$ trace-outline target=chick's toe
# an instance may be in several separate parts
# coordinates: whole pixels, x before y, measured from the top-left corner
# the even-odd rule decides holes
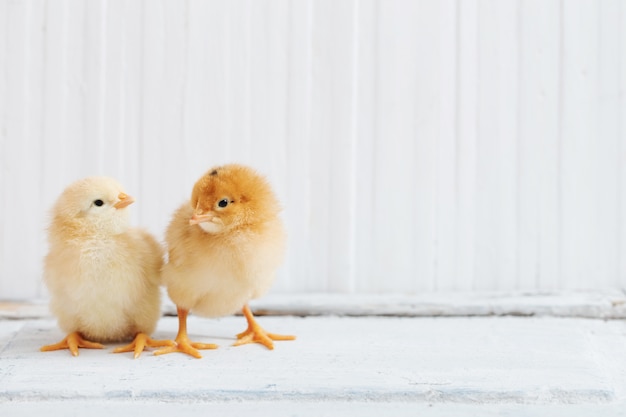
[[[194,357],[198,359],[202,358],[202,357],[198,350],[217,349],[219,345],[212,344],[208,344],[192,342],[186,336],[182,337],[177,337],[174,345],[159,350],[154,352],[154,355],[161,355],[165,354],[178,352],[187,354]]]
[[[271,350],[273,349],[273,341],[278,341],[295,340],[297,337],[290,335],[282,335],[266,332],[256,321],[248,305],[245,305],[242,311],[248,323],[248,328],[243,332],[237,335],[237,342],[234,343],[234,346],[238,346],[251,343],[259,343]]]
[[[61,342],[54,344],[41,347],[40,350],[41,352],[60,350],[65,349],[69,349],[73,356],[78,356],[79,354],[78,348],[97,349],[103,349],[104,347],[101,343],[92,342],[82,338],[82,336],[78,332],[74,332],[67,335]]]
[[[179,323],[179,330],[173,345],[164,348],[154,352],[154,355],[160,355],[177,352],[184,353],[199,359],[203,358],[197,350],[217,349],[219,345],[193,342],[188,338],[186,322],[188,313],[188,310],[177,308]]]
[[[176,342],[169,340],[155,340],[150,338],[147,334],[143,333],[138,333],[132,343],[125,346],[114,349],[113,352],[114,353],[134,352],[134,359],[138,358],[145,349],[147,347],[155,347],[174,346]]]

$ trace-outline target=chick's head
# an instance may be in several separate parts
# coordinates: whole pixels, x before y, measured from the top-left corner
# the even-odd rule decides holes
[[[96,233],[117,234],[127,230],[129,222],[129,214],[126,207],[134,202],[134,199],[125,193],[121,185],[114,178],[95,176],[86,178],[77,181],[68,186],[59,197],[53,209],[53,226],[57,226],[79,235]]]
[[[197,225],[206,232],[212,234],[224,233],[235,229],[256,226],[275,218],[281,210],[279,203],[266,179],[251,168],[236,164],[232,164],[214,168],[210,170],[195,183],[190,203],[194,211],[190,221],[190,225]]]

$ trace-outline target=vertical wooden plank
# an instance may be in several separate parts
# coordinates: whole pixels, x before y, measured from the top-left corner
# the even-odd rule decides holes
[[[250,58],[248,72],[242,79],[249,78],[249,106],[247,114],[240,111],[241,104],[233,108],[230,125],[243,123],[242,117],[248,117],[248,130],[247,147],[232,148],[233,154],[237,156],[236,160],[251,164],[268,177],[278,195],[282,200],[287,187],[286,178],[286,149],[288,81],[288,52],[289,12],[288,1],[279,1],[251,2],[249,41]],[[283,281],[284,273],[281,269],[279,282]],[[240,33],[233,33],[238,38]]]
[[[142,119],[143,133],[141,142],[142,166],[142,192],[150,198],[153,207],[159,207],[158,224],[167,225],[173,212],[181,203],[189,198],[194,179],[188,174],[190,161],[187,159],[185,134],[185,95],[187,78],[188,30],[189,1],[164,0],[144,2],[143,59],[143,94]]]
[[[49,212],[64,187],[80,175],[79,161],[82,157],[80,145],[81,138],[73,135],[76,126],[82,126],[81,103],[70,102],[70,98],[77,99],[75,94],[81,87],[82,72],[72,71],[70,52],[70,31],[76,28],[78,21],[72,13],[67,0],[56,2],[47,2],[41,3],[45,14],[44,21],[45,34],[43,44],[43,55],[44,65],[43,70],[42,102],[44,110],[42,124],[41,147],[42,157],[40,166],[41,180],[41,206],[38,215],[47,225],[49,221]],[[35,296],[47,299],[46,287],[42,285],[41,291]],[[79,113],[73,113],[68,117],[70,108],[78,109]],[[81,54],[77,52],[73,62],[80,61]],[[44,240],[46,236],[43,228],[39,231]],[[42,244],[43,251],[47,251],[47,244]],[[38,281],[43,285],[43,279]]]
[[[26,55],[27,40],[26,35],[29,9],[27,3],[16,4],[12,2],[7,9],[6,19],[7,47],[6,55],[7,61],[13,63],[7,68],[6,79],[6,101],[12,104],[6,108],[6,123],[5,130],[6,140],[5,153],[11,157],[6,159],[4,169],[7,174],[4,192],[8,195],[13,195],[20,192],[17,181],[12,181],[13,178],[18,178],[19,173],[18,158],[23,157],[20,147],[25,143],[26,92],[27,88],[25,74],[27,70]],[[15,222],[7,222],[4,233],[0,238],[4,241],[6,262],[2,267],[7,269],[1,276],[7,276],[15,271],[16,265],[15,260],[19,258],[19,251],[11,237],[16,235],[17,231]],[[15,297],[20,290],[11,280],[2,280],[2,293],[7,294],[7,297]],[[5,205],[7,218],[13,213],[11,206]],[[24,276],[20,276],[20,281],[24,280]]]
[[[332,7],[326,6],[326,18],[330,18],[330,31],[332,38],[327,39],[329,50],[328,62],[330,73],[324,74],[326,85],[321,88],[329,88],[318,106],[325,106],[325,115],[328,131],[315,131],[316,122],[313,118],[313,134],[320,139],[329,141],[330,153],[326,158],[318,158],[316,165],[321,164],[325,159],[329,160],[329,199],[319,201],[328,211],[328,218],[330,230],[328,246],[329,270],[326,286],[330,292],[351,292],[354,287],[354,271],[350,261],[352,257],[353,233],[351,219],[353,214],[354,196],[351,192],[353,186],[354,156],[353,116],[354,94],[353,78],[357,69],[354,65],[355,55],[355,21],[354,17],[356,3],[345,1],[340,6],[335,2],[328,2]],[[346,200],[344,204],[331,204],[341,198]]]
[[[454,219],[454,204],[442,208],[442,203],[447,204],[454,198],[455,146],[454,123],[455,119],[456,57],[456,5],[451,2],[418,2],[415,19],[421,20],[415,37],[416,41],[410,48],[415,54],[416,69],[414,73],[416,84],[414,92],[415,108],[415,152],[413,156],[415,167],[415,192],[413,196],[415,223],[413,232],[415,237],[413,258],[416,275],[415,281],[405,290],[412,291],[433,291],[442,286],[450,286],[453,273],[449,270],[441,269],[441,256],[450,256],[453,229],[449,219]]]
[[[439,26],[439,66],[437,70],[439,74],[439,108],[436,166],[436,184],[434,192],[436,196],[435,267],[435,289],[439,291],[451,291],[457,289],[458,281],[456,242],[457,224],[457,179],[456,175],[457,149],[456,137],[457,105],[457,85],[458,11],[457,2],[453,0],[440,1],[440,15],[437,21]]]
[[[2,132],[5,137],[5,146],[2,153],[7,155],[2,168],[7,178],[3,183],[3,195],[12,196],[15,201],[24,201],[23,190],[28,185],[28,178],[25,178],[25,186],[15,179],[20,178],[20,160],[26,157],[23,148],[28,145],[27,97],[28,91],[28,39],[30,3],[9,3],[5,14],[6,48],[6,62],[12,65],[7,65],[5,99],[8,104],[4,115],[5,125]],[[1,268],[0,277],[12,277],[0,279],[0,294],[7,298],[21,298],[32,288],[29,284],[23,270],[19,271],[18,267],[22,261],[20,247],[15,240],[17,236],[24,236],[17,222],[5,222],[4,232],[0,238],[3,242],[3,246],[5,258]],[[15,213],[13,205],[4,204],[5,211],[3,219],[11,218]]]
[[[18,188],[19,182],[14,180],[19,174],[18,158],[22,156],[20,146],[26,142],[24,129],[26,85],[25,74],[27,70],[26,65],[26,36],[29,9],[27,3],[8,3],[5,8],[3,16],[5,36],[5,57],[7,65],[3,81],[6,82],[3,96],[7,104],[3,116],[4,123],[2,133],[4,138],[3,155],[8,156],[3,159],[3,195],[13,195],[20,192]],[[0,293],[6,298],[17,297],[20,290],[15,284],[16,277],[10,280],[6,278],[14,274],[16,267],[19,263],[19,251],[13,236],[19,236],[15,222],[5,222],[3,233],[0,237],[4,254],[3,262],[0,267]],[[3,203],[3,219],[9,218],[14,212],[10,204]],[[17,282],[24,281],[24,277],[21,273]]]
[[[105,0],[96,0],[85,3],[84,15],[81,20],[83,26],[81,35],[84,40],[82,46],[82,59],[80,70],[83,78],[82,93],[84,97],[84,116],[83,137],[81,142],[82,148],[81,169],[82,175],[106,174],[105,159],[105,117],[106,95],[106,23],[108,17]],[[91,158],[84,158],[85,155],[91,155]]]
[[[357,284],[356,265],[356,258],[357,254],[356,241],[357,225],[356,221],[358,209],[356,188],[358,183],[357,176],[357,172],[359,132],[358,128],[359,124],[359,119],[358,115],[360,107],[359,87],[360,69],[360,58],[361,22],[360,3],[355,0],[352,4],[351,19],[352,17],[352,42],[350,100],[350,123],[349,132],[350,136],[348,148],[349,158],[349,208],[347,232],[348,246],[346,249],[347,255],[343,265],[346,265],[347,278],[343,288],[343,292],[354,292]]]
[[[45,37],[44,42],[43,95],[42,101],[44,108],[41,148],[44,156],[41,163],[42,179],[42,203],[46,210],[52,206],[63,186],[71,181],[73,176],[72,167],[75,163],[70,160],[72,153],[70,149],[72,139],[68,131],[66,121],[66,111],[68,104],[68,85],[72,84],[68,76],[67,56],[68,50],[67,45],[69,11],[67,2],[63,1],[53,4],[47,3],[45,7]]]
[[[18,201],[26,201],[34,195],[38,198],[42,195],[42,182],[41,162],[45,156],[42,152],[42,144],[44,132],[44,116],[45,112],[43,94],[45,64],[44,51],[45,11],[42,2],[31,0],[29,13],[28,42],[26,46],[28,50],[28,85],[26,111],[27,134],[22,144],[23,148],[23,153],[19,159],[21,163],[19,175],[19,185],[22,190],[22,195],[18,195]],[[20,298],[33,297],[38,297],[45,293],[44,286],[41,276],[41,263],[29,261],[29,256],[38,259],[42,259],[45,253],[45,238],[46,218],[42,216],[39,205],[35,204],[26,209],[31,211],[33,220],[20,225],[29,242],[34,244],[31,251],[22,252],[18,271],[25,274],[28,280],[28,285],[20,289],[25,291]],[[32,161],[40,166],[35,170],[31,164],[24,164],[23,161]],[[24,210],[24,207],[14,206],[18,210]]]
[[[404,7],[402,2],[397,9],[398,20],[403,25],[415,28],[414,44],[406,45],[404,54],[413,61],[411,65],[415,68],[406,76],[415,80],[414,89],[409,91],[414,108],[412,117],[407,122],[407,130],[410,125],[414,130],[414,147],[413,160],[414,190],[411,194],[414,220],[413,225],[412,259],[413,263],[407,274],[407,281],[403,290],[411,292],[433,291],[436,287],[436,265],[437,199],[436,186],[438,175],[438,151],[440,115],[438,105],[440,101],[440,56],[442,52],[439,23],[441,11],[441,4],[427,1],[417,2],[412,16],[403,11]],[[416,26],[413,22],[417,20],[422,22]],[[439,45],[433,49],[433,44]],[[415,275],[411,277],[413,270]]]
[[[97,47],[101,70],[98,84],[101,96],[100,101],[101,108],[99,117],[101,125],[98,131],[98,148],[102,159],[101,172],[106,175],[112,176],[118,179],[129,193],[133,192],[127,176],[128,172],[126,166],[127,148],[131,144],[132,138],[126,137],[124,127],[127,115],[126,100],[127,91],[124,84],[125,70],[125,58],[124,54],[125,40],[125,31],[127,15],[124,3],[118,1],[104,2],[98,12],[101,23],[100,42]],[[132,210],[134,220],[136,220],[136,210]]]
[[[620,173],[620,187],[618,192],[620,197],[619,206],[619,212],[620,236],[618,249],[619,253],[618,286],[623,289],[626,288],[626,212],[626,169],[624,168],[626,165],[626,97],[622,94],[619,104],[619,117],[621,121],[619,128],[619,133],[621,138],[620,145],[619,159]],[[626,6],[621,2],[619,2],[620,7],[618,13],[620,21],[620,28],[618,53],[620,58],[619,63],[619,70],[620,78],[618,87],[620,91],[626,91],[626,75],[623,74],[626,72],[626,41],[623,40],[626,36]]]
[[[622,148],[622,142],[626,139],[620,131],[620,104],[624,106],[623,90],[620,91],[620,79],[623,75],[624,68],[620,68],[620,44],[626,34],[622,29],[623,23],[620,14],[623,3],[617,0],[596,3],[598,14],[599,45],[598,70],[598,85],[595,95],[598,99],[597,107],[598,115],[597,125],[598,131],[593,140],[598,152],[597,169],[598,180],[593,188],[597,225],[597,232],[600,245],[595,262],[598,273],[598,280],[593,283],[599,287],[612,288],[619,288],[619,266],[620,252],[618,252],[620,243],[618,225],[621,219],[620,206],[620,176],[623,168],[623,160],[620,155]]]
[[[110,1],[103,4],[99,12],[101,23],[99,60],[102,68],[98,85],[102,89],[100,117],[102,125],[99,130],[99,151],[102,157],[102,172],[118,179],[126,188],[128,192],[140,198],[137,194],[139,186],[139,167],[136,160],[137,154],[139,109],[137,105],[140,85],[139,75],[141,52],[139,48],[141,25],[141,2]],[[144,204],[139,200],[131,212],[135,224],[139,218],[139,207]]]
[[[289,0],[273,1],[271,5],[271,14],[269,39],[271,47],[269,60],[275,64],[270,85],[274,91],[272,106],[277,109],[270,122],[271,129],[269,133],[274,143],[274,149],[270,149],[267,159],[269,163],[268,172],[274,183],[280,196],[284,196],[287,188],[286,175],[287,166],[286,161],[288,156],[286,152],[288,139],[287,134],[288,78],[289,65],[288,61],[289,7]]]
[[[186,61],[183,78],[184,109],[182,116],[184,120],[183,124],[185,157],[189,164],[186,180],[190,191],[194,181],[212,165],[227,161],[230,156],[230,143],[229,120],[232,116],[228,98],[228,90],[230,74],[230,35],[228,25],[231,6],[225,2],[191,1],[187,17],[188,21],[188,33],[185,40],[187,44]]]
[[[416,208],[412,194],[416,192],[417,169],[414,159],[417,152],[416,111],[416,94],[418,86],[414,73],[418,70],[417,56],[402,39],[415,39],[418,25],[414,22],[418,15],[416,2],[401,8],[400,2],[379,2],[378,7],[378,27],[377,108],[378,122],[376,128],[374,194],[374,232],[376,236],[376,260],[374,286],[370,291],[388,291],[392,288],[406,290],[410,285],[409,271],[414,267],[414,234],[416,226]]]
[[[559,99],[560,61],[560,9],[558,1],[542,4],[535,2],[522,2],[521,7],[520,105],[519,172],[519,270],[517,288],[523,290],[541,289],[554,290],[560,287],[559,238],[560,205],[559,201],[560,119]]]
[[[141,192],[141,166],[143,155],[141,155],[139,145],[142,132],[141,124],[142,106],[142,51],[141,46],[143,31],[142,25],[143,13],[142,1],[126,2],[120,1],[118,12],[122,14],[119,31],[123,34],[120,40],[120,80],[123,104],[119,110],[120,114],[120,147],[123,147],[123,155],[119,156],[123,170],[120,174],[129,193],[137,196],[137,202],[133,210],[132,223],[143,227],[158,236],[162,233],[164,226],[154,222],[149,213],[155,211]]]
[[[142,13],[140,26],[141,38],[139,47],[141,51],[140,83],[141,97],[139,121],[141,131],[138,144],[138,151],[141,156],[140,169],[140,185],[139,192],[146,208],[159,207],[159,210],[141,208],[141,216],[152,223],[162,225],[159,235],[163,236],[166,226],[170,221],[173,210],[185,200],[185,190],[181,187],[176,187],[170,183],[164,184],[163,179],[166,154],[161,144],[167,139],[163,135],[163,127],[167,119],[173,116],[165,111],[167,96],[173,82],[166,82],[165,71],[166,54],[165,49],[166,40],[165,25],[165,0],[155,0],[142,3]],[[176,176],[174,172],[169,176]]]
[[[311,236],[313,232],[310,226],[313,213],[311,209],[311,176],[313,172],[308,152],[311,146],[312,66],[313,53],[312,46],[312,21],[313,0],[289,2],[288,65],[288,91],[286,115],[287,121],[286,134],[288,139],[286,145],[287,158],[286,193],[283,200],[285,208],[284,218],[288,232],[289,241],[285,269],[288,273],[277,280],[276,291],[295,291],[313,288],[313,283],[321,279],[316,268],[315,258],[313,254]]]
[[[8,30],[9,10],[9,2],[0,2],[0,20],[1,24],[0,29],[0,191],[4,193],[8,186],[9,171],[8,166],[9,151],[8,122],[9,110],[8,101],[5,99],[8,95],[9,50],[8,45],[9,34]],[[6,256],[7,234],[5,228],[6,221],[0,220],[0,292],[5,298],[8,297],[8,292],[5,288],[5,278],[1,278],[8,276],[8,264]],[[7,219],[8,217],[8,206],[6,197],[0,200],[0,219]]]
[[[167,0],[164,4],[163,12],[164,22],[164,59],[160,63],[163,67],[165,85],[151,87],[163,89],[161,107],[163,120],[162,129],[159,136],[159,140],[162,153],[162,171],[161,180],[166,189],[171,190],[172,196],[181,195],[185,200],[189,198],[194,181],[203,173],[205,169],[195,175],[191,174],[190,169],[196,160],[196,156],[204,154],[205,148],[194,149],[189,140],[190,135],[194,134],[189,106],[190,102],[187,98],[194,86],[190,84],[191,36],[192,7],[196,7],[198,3],[191,0],[183,1]]]
[[[374,0],[358,1],[355,42],[358,49],[355,63],[357,70],[354,75],[356,102],[353,109],[355,123],[352,134],[355,135],[355,154],[356,160],[354,168],[355,181],[353,185],[355,194],[353,219],[354,227],[354,287],[354,292],[368,292],[375,288],[377,277],[374,270],[380,259],[376,251],[377,247],[375,231],[375,202],[376,194],[373,186],[377,174],[375,170],[375,153],[378,117],[377,111],[378,71],[378,46],[377,39],[379,28],[378,2]]]
[[[250,53],[249,83],[249,109],[250,139],[248,143],[248,148],[245,152],[239,151],[238,153],[252,163],[259,164],[261,159],[255,153],[268,141],[269,123],[269,118],[273,110],[269,106],[271,92],[268,84],[271,77],[272,68],[269,59],[270,48],[269,29],[270,14],[267,0],[259,2],[252,2],[250,12],[250,30],[249,35]],[[265,170],[265,167],[258,167]],[[265,150],[260,151],[264,154]]]
[[[478,45],[478,87],[480,91],[478,99],[478,131],[476,155],[477,180],[476,199],[476,229],[480,232],[476,237],[476,277],[475,288],[481,290],[513,289],[516,283],[517,267],[517,195],[518,175],[517,165],[518,119],[518,35],[517,2],[513,0],[503,1],[481,0],[479,4],[478,23],[479,32]]]
[[[477,14],[478,6],[476,1],[459,1],[458,6],[458,23],[457,94],[457,119],[456,123],[457,153],[457,211],[456,215],[457,233],[457,283],[454,287],[458,290],[469,290],[473,288],[476,280],[475,271],[475,254],[476,232],[475,228],[476,212],[476,181],[477,109],[478,97],[477,84],[478,76],[477,49],[478,41]]]
[[[259,138],[260,132],[253,132],[250,121],[252,116],[252,85],[256,70],[252,63],[254,53],[252,45],[262,33],[253,32],[253,7],[259,3],[249,0],[241,0],[230,3],[231,9],[229,15],[227,29],[229,42],[228,51],[229,67],[226,74],[228,81],[226,99],[228,116],[229,148],[228,159],[232,161],[240,161],[244,163],[254,164],[251,153],[252,143]],[[268,23],[264,21],[264,26]]]
[[[266,10],[267,55],[264,60],[267,70],[265,83],[268,88],[262,102],[269,110],[267,114],[267,130],[262,137],[252,141],[252,153],[259,162],[259,167],[270,176],[279,195],[284,194],[285,186],[284,176],[285,166],[287,97],[287,78],[288,64],[287,60],[288,12],[288,0],[272,0],[267,3]]]
[[[87,129],[88,115],[86,96],[85,71],[86,61],[85,52],[86,47],[85,22],[86,6],[85,2],[78,0],[69,0],[66,7],[66,27],[64,35],[65,44],[61,47],[66,51],[63,56],[65,72],[64,78],[67,86],[66,99],[66,105],[64,109],[64,132],[66,136],[63,152],[59,149],[56,157],[66,157],[65,166],[68,171],[67,176],[75,179],[82,176],[97,173],[100,158],[92,152],[91,158],[85,159],[85,143],[93,140],[93,137],[89,138]]]
[[[40,150],[37,145],[41,140],[43,113],[41,96],[43,61],[42,45],[43,9],[30,0],[22,3],[9,3],[6,12],[6,62],[10,64],[5,75],[6,84],[5,99],[8,104],[5,111],[6,123],[3,130],[5,145],[3,151],[8,156],[3,162],[3,171],[7,178],[3,182],[3,195],[10,196],[8,202],[28,202],[40,194],[41,181],[37,167],[41,159]],[[0,291],[5,297],[21,299],[31,297],[41,292],[40,264],[31,260],[43,257],[43,239],[44,220],[38,210],[38,204],[8,204],[4,206],[4,219],[26,218],[32,220],[24,222],[9,221],[5,224],[2,237],[5,258],[0,270],[0,277],[7,277],[0,280]],[[24,245],[31,244],[30,251],[24,251]]]
[[[316,262],[312,267],[314,280],[306,284],[305,291],[329,291],[330,261],[330,255],[329,243],[332,237],[330,222],[332,196],[330,192],[330,177],[331,130],[328,110],[332,104],[330,96],[332,91],[329,85],[331,78],[329,72],[331,68],[331,58],[329,54],[333,44],[339,34],[333,32],[329,26],[331,21],[329,12],[333,5],[326,1],[314,1],[312,12],[312,40],[313,56],[311,74],[311,120],[310,124],[311,138],[309,153],[311,172],[311,211],[310,228],[311,250]]]
[[[352,164],[350,157],[351,146],[352,84],[351,80],[353,35],[352,3],[346,2],[339,3],[327,1],[313,3],[313,47],[314,55],[312,75],[311,140],[310,154],[313,178],[311,190],[312,214],[311,234],[313,252],[320,255],[316,271],[319,282],[315,289],[345,292],[350,290],[349,277],[351,272],[348,260],[350,256],[350,237],[349,219],[351,202],[349,195]],[[334,204],[335,196],[341,196],[342,204]]]
[[[269,31],[268,35],[269,45],[269,61],[272,65],[269,82],[271,94],[270,93],[269,107],[275,110],[270,114],[269,127],[264,148],[265,154],[260,166],[269,177],[281,201],[285,198],[288,186],[287,175],[287,144],[289,140],[287,134],[288,124],[287,120],[289,97],[289,20],[290,12],[289,1],[284,0],[280,1],[271,1],[269,5]],[[286,268],[283,266],[278,272],[278,284],[285,282],[288,276]],[[253,153],[259,153],[260,149],[253,149]],[[255,140],[254,144],[264,144]],[[277,292],[281,287],[276,287]]]
[[[562,234],[562,247],[561,262],[563,277],[563,288],[586,288],[590,283],[590,278],[600,283],[606,280],[597,263],[601,251],[605,249],[599,239],[597,214],[594,200],[596,187],[599,182],[598,173],[598,112],[596,99],[598,76],[597,54],[598,38],[598,4],[582,1],[563,2],[563,73],[561,166],[562,186],[561,194],[562,204],[561,230]]]

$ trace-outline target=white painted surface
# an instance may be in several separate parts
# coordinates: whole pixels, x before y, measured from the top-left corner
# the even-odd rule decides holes
[[[437,293],[414,295],[397,294],[384,296],[365,294],[271,294],[260,299],[254,300],[250,304],[254,314],[271,315],[317,316],[321,315],[342,316],[440,317],[471,317],[510,316],[561,317],[599,319],[626,319],[626,295],[620,291],[585,291],[583,292],[547,292],[539,294],[490,292],[454,293]],[[26,302],[0,302],[0,319],[27,319],[52,317],[45,300]],[[162,307],[162,313],[167,316],[176,316],[176,306],[167,298]]]
[[[98,416],[135,416],[139,414],[145,414],[155,417],[167,417],[181,413],[190,416],[200,416],[209,413],[225,416],[249,415],[275,417],[283,416],[296,417],[330,417],[339,416],[378,417],[382,415],[391,415],[397,417],[413,417],[417,415],[426,415],[430,417],[489,417],[493,416],[524,417],[531,415],[535,417],[586,417],[598,415],[605,417],[624,416],[623,405],[619,404],[601,405],[538,405],[516,404],[499,405],[453,404],[429,404],[391,403],[351,401],[332,401],[327,402],[311,401],[283,401],[278,404],[274,401],[200,403],[186,402],[169,402],[157,403],[146,401],[135,401],[131,402],[107,400],[108,401],[73,401],[70,407],[67,402],[17,403],[3,404],[1,409],[13,417],[29,417],[34,415],[67,416],[93,415]]]
[[[272,331],[297,334],[297,341],[277,343],[274,352],[259,346],[230,347],[235,333],[245,326],[243,317],[210,320],[191,317],[189,321],[190,336],[195,340],[219,343],[221,348],[204,352],[201,360],[177,354],[156,357],[146,353],[136,360],[104,350],[82,350],[77,359],[65,351],[40,353],[38,347],[63,337],[52,320],[0,321],[0,411],[47,409],[57,416],[72,410],[86,410],[86,404],[104,404],[103,408],[92,408],[90,415],[107,415],[112,410],[131,410],[143,405],[162,413],[172,410],[171,403],[182,404],[181,410],[239,410],[258,405],[258,415],[310,415],[309,407],[317,405],[327,414],[333,405],[345,411],[345,415],[360,415],[365,401],[375,410],[397,410],[403,414],[431,406],[436,412],[455,411],[457,415],[484,411],[528,415],[528,410],[552,411],[554,415],[622,415],[626,402],[626,357],[622,354],[626,336],[624,323],[619,321],[547,318],[415,318],[261,317],[261,324]],[[172,337],[177,329],[176,318],[168,317],[160,321],[156,337]]]
[[[526,417],[530,415],[537,417],[585,417],[599,415],[606,417],[624,416],[623,405],[619,404],[603,405],[535,405],[519,404],[513,405],[435,404],[385,403],[368,401],[296,402],[284,401],[278,404],[274,401],[200,403],[186,402],[169,402],[157,403],[145,401],[107,401],[73,401],[70,407],[67,402],[17,403],[3,404],[1,410],[14,417],[27,417],[44,414],[50,416],[79,416],[83,415],[106,416],[114,415],[121,416],[135,416],[139,414],[148,414],[154,417],[167,417],[181,413],[190,416],[201,416],[208,412],[223,416],[249,415],[275,417],[283,416],[296,417],[333,417],[339,415],[349,417],[378,417],[382,415],[392,415],[396,417],[412,417],[416,415],[427,415],[431,417],[489,417],[493,416]]]
[[[514,1],[308,0],[302,1],[106,0],[82,1],[0,0],[0,299],[45,298],[41,277],[46,212],[66,184],[82,175],[105,174],[117,177],[137,199],[133,220],[161,236],[175,207],[188,196],[193,182],[211,165],[233,161],[251,164],[269,176],[282,199],[291,240],[288,259],[273,292],[382,293],[419,293],[427,291],[615,289],[626,286],[624,199],[626,195],[626,95],[626,8],[621,1]]]

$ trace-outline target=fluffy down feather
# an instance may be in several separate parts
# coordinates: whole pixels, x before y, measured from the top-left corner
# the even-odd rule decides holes
[[[180,324],[177,349],[167,349],[161,352],[183,351],[199,358],[197,351],[180,347],[188,344],[186,333],[186,316],[188,311],[203,316],[213,317],[231,314],[246,307],[250,300],[261,296],[269,289],[284,258],[286,237],[285,231],[279,216],[281,207],[267,180],[251,168],[235,164],[212,168],[194,184],[190,200],[182,205],[175,213],[166,233],[170,261],[163,267],[163,278],[170,297],[178,307]],[[265,345],[271,348],[271,341],[265,340]]]
[[[114,179],[106,177],[87,177],[68,186],[58,199],[52,211],[52,220],[48,230],[49,250],[44,262],[44,278],[51,295],[50,306],[52,312],[57,317],[60,328],[69,334],[76,333],[81,337],[99,342],[114,342],[130,340],[140,333],[149,334],[153,332],[160,315],[160,272],[163,262],[163,248],[147,231],[129,227],[127,206],[134,201]],[[57,344],[42,348],[46,350],[69,347]],[[73,354],[79,353],[70,348]]]

